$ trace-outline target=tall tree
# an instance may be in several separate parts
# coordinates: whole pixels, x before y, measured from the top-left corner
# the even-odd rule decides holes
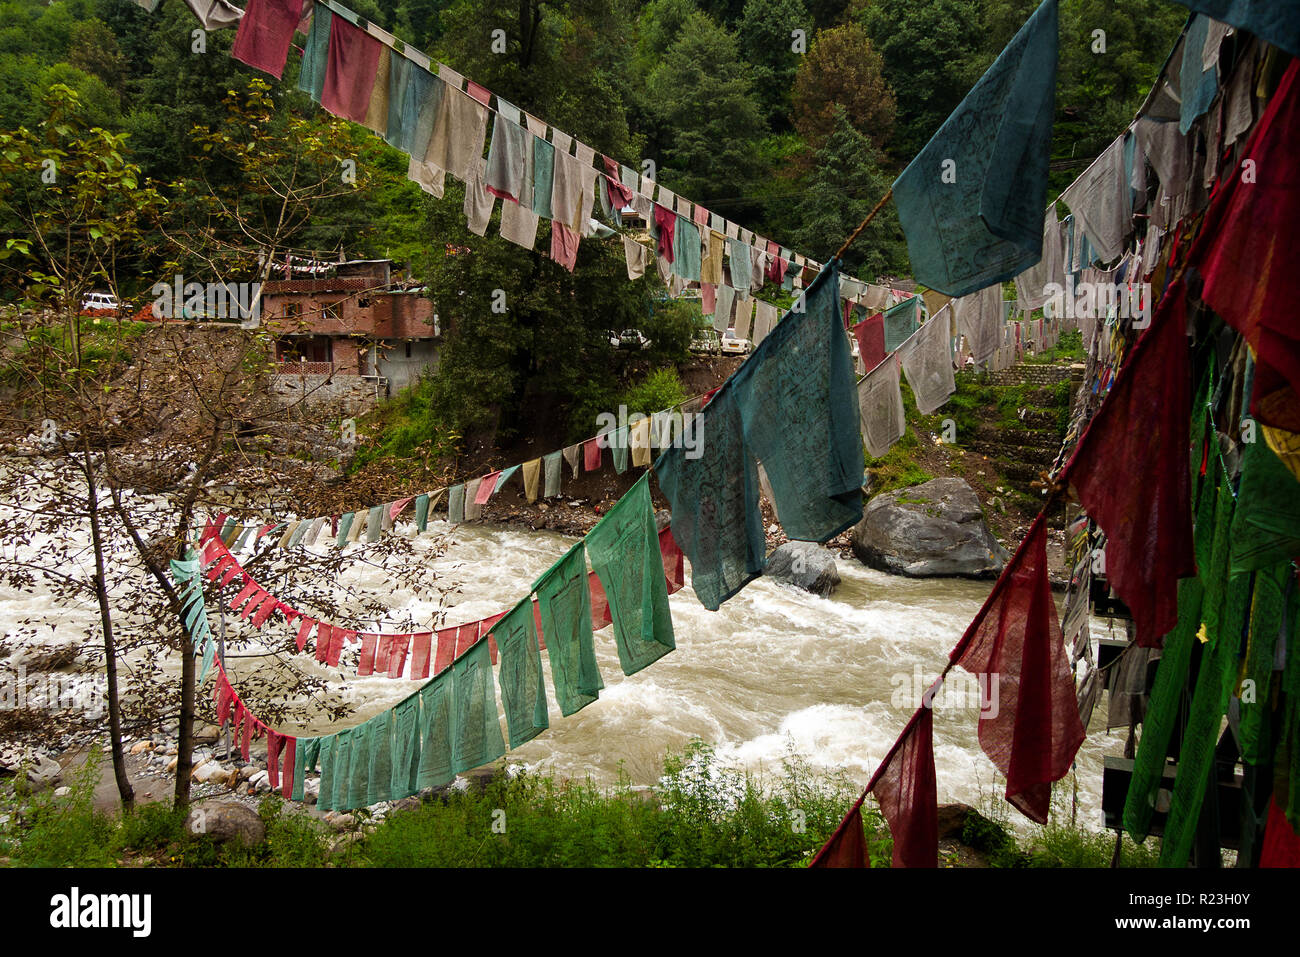
[[[799,249],[823,261],[832,256],[889,188],[893,178],[882,166],[884,155],[851,123],[840,106],[834,109],[834,128],[822,148],[815,154],[812,172],[804,183],[801,207],[803,219],[792,240]],[[883,276],[898,277],[907,275],[908,265],[905,242],[895,208],[888,203],[864,233],[844,255],[845,270],[867,279]]]
[[[848,121],[880,149],[887,145],[893,132],[896,115],[896,99],[883,74],[883,60],[859,24],[848,24],[818,32],[794,80],[793,109],[795,127],[813,150],[820,149],[836,125],[836,107],[840,107]]]
[[[755,88],[761,100],[767,122],[775,128],[788,128],[791,86],[813,33],[812,19],[802,0],[747,0],[743,14],[736,27],[740,49],[753,66]]]
[[[647,80],[648,100],[662,128],[660,181],[691,198],[706,203],[714,198],[743,196],[760,173],[759,145],[768,132],[760,101],[754,90],[752,74],[733,36],[702,14],[696,13]]]
[[[861,23],[884,60],[884,75],[897,99],[898,121],[890,153],[904,164],[917,154],[970,89],[986,65],[983,51],[979,0],[874,0],[859,13]]]

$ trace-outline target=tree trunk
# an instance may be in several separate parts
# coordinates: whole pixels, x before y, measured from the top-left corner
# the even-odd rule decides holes
[[[134,805],[134,793],[127,774],[122,746],[120,709],[116,670],[114,633],[105,575],[102,532],[98,514],[98,499],[88,443],[84,443],[84,473],[87,480],[87,499],[95,561],[94,587],[99,608],[104,638],[106,683],[112,759],[115,778],[124,810],[131,810]]]

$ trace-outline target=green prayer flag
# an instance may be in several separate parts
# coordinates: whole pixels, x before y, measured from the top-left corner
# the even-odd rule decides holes
[[[494,625],[490,633],[495,639],[499,650],[501,695],[507,721],[510,748],[516,748],[539,734],[549,726],[540,655],[531,599],[526,597]]]
[[[369,787],[369,770],[371,762],[370,743],[372,736],[373,719],[352,729],[350,744],[349,770],[345,809],[353,809],[366,806]]]
[[[1255,442],[1246,444],[1243,460],[1239,504],[1232,528],[1231,569],[1234,574],[1269,567],[1300,555],[1300,483],[1268,445],[1263,436],[1257,436]]]
[[[341,548],[345,546],[355,515],[352,511],[342,515],[339,520],[338,533],[336,540],[336,545]]]
[[[392,756],[390,799],[396,800],[413,795],[418,791],[417,776],[421,759],[420,736],[420,699],[418,693],[407,698],[393,709],[392,726],[393,747]]]
[[[392,711],[386,710],[369,721],[369,738],[368,742],[369,760],[367,793],[365,803],[371,805],[392,799]]]
[[[588,534],[586,541],[593,568],[605,591],[609,604],[620,662],[625,674],[632,675],[674,649],[675,641],[656,526],[646,472]]]
[[[328,65],[328,52],[332,21],[332,12],[324,4],[315,3],[310,26],[304,46],[298,82],[298,89],[309,94],[314,102],[320,104]]]
[[[321,742],[319,738],[298,738],[295,750],[295,763],[293,784],[290,796],[292,800],[302,802],[304,798],[304,785],[306,774],[310,771],[315,770],[319,757]]]
[[[579,541],[534,584],[533,589],[537,594],[543,634],[546,644],[556,699],[562,714],[568,717],[597,699],[604,686],[595,657],[589,585],[583,541]]]
[[[454,730],[454,679],[451,671],[445,671],[422,689],[419,694],[420,706],[421,750],[418,765],[418,788],[439,787],[451,783],[456,773],[453,754]]]
[[[334,786],[338,749],[337,735],[332,735],[321,739],[319,752],[320,776],[317,806],[320,811],[334,810]]]
[[[454,662],[452,668],[454,705],[453,770],[457,774],[489,763],[503,756],[506,750],[498,719],[488,641],[479,641]]]
[[[417,496],[415,503],[415,521],[417,533],[422,533],[427,529],[427,524],[430,496],[426,493]]]
[[[347,801],[351,775],[351,768],[354,729],[350,728],[339,732],[335,736],[334,759],[334,773],[332,779],[331,808],[338,810],[348,810],[350,806]]]
[[[382,525],[383,517],[383,505],[378,505],[369,509],[366,528],[367,542],[373,543],[378,541]]]

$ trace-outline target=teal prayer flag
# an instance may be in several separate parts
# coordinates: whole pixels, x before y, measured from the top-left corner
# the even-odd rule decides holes
[[[592,565],[604,589],[609,605],[620,662],[625,675],[632,675],[676,648],[662,559],[646,472],[588,534],[586,542]]]
[[[419,707],[420,743],[418,766],[418,788],[437,787],[450,783],[455,777],[453,752],[454,694],[454,679],[451,671],[446,671],[419,691]]]
[[[421,759],[420,734],[420,698],[418,693],[409,697],[393,709],[392,726],[393,741],[390,800],[398,800],[415,794],[418,790],[417,776]]]
[[[1014,277],[1040,260],[1058,60],[1058,0],[1045,0],[894,184],[893,193],[907,241],[914,276],[918,281],[949,296],[960,297]]]
[[[579,541],[534,584],[533,589],[537,593],[543,634],[548,654],[556,699],[562,714],[568,716],[596,700],[604,686],[595,657],[589,580],[587,572],[584,541]]]
[[[309,94],[314,102],[319,104],[321,100],[328,66],[328,53],[333,14],[328,7],[321,3],[315,3],[313,10],[312,19],[304,46],[298,82],[298,89]]]
[[[539,734],[549,726],[539,647],[531,598],[525,598],[493,626],[490,634],[498,645],[500,662],[499,677],[503,705],[507,721],[510,748],[516,748]]]
[[[368,781],[365,803],[371,805],[392,799],[391,785],[392,781],[392,712],[386,710],[369,721],[368,751],[369,755]]]
[[[505,742],[501,732],[497,712],[488,641],[479,641],[455,661],[452,668],[454,707],[453,770],[457,774],[492,762],[505,754]]]

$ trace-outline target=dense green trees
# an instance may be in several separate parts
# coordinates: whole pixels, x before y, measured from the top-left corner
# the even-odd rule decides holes
[[[662,184],[762,234],[819,259],[831,254],[965,94],[1035,7],[1038,0],[401,0],[396,4],[351,0],[348,5],[533,114],[630,166],[652,159]],[[627,386],[650,366],[672,361],[689,338],[690,308],[666,304],[657,278],[627,283],[618,241],[584,240],[575,276],[498,238],[467,236],[455,191],[434,202],[404,180],[406,158],[357,126],[333,123],[294,88],[299,56],[291,54],[284,78],[266,96],[262,137],[323,136],[355,157],[364,174],[357,190],[335,190],[281,239],[306,253],[389,256],[412,263],[451,323],[441,407],[458,427],[495,422],[508,432],[519,427],[533,392],[556,396],[558,416]],[[229,96],[246,97],[257,74],[228,56],[233,30],[212,32],[196,53],[193,16],[180,0],[165,0],[153,14],[122,0],[0,0],[0,111],[7,127],[36,126],[46,92],[56,83],[75,90],[88,123],[125,136],[123,148],[169,199],[159,230],[184,231],[209,215],[199,197],[238,197],[244,215],[268,182],[298,175],[281,157],[264,167],[213,154],[196,163],[196,143],[222,129]],[[1120,131],[1141,101],[1185,19],[1185,9],[1164,0],[1062,0],[1061,60],[1054,156],[1058,189]],[[847,266],[864,278],[907,274],[906,249],[890,209],[849,252]],[[654,354],[621,364],[608,354],[607,328],[653,328]],[[161,233],[134,253],[139,282],[147,286],[163,263]],[[505,288],[513,305],[504,318],[475,306],[483,290]],[[446,257],[448,245],[471,249],[471,256]],[[217,219],[204,228],[238,229]]]

